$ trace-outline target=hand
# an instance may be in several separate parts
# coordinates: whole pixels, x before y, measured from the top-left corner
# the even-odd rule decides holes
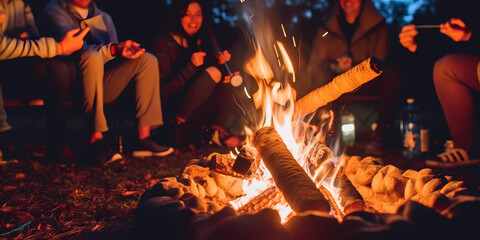
[[[83,40],[86,35],[90,30],[90,27],[88,27],[83,30],[78,29],[74,29],[66,33],[62,40],[58,43],[60,48],[61,49],[59,54],[57,55],[69,55],[73,53],[82,48],[84,42]]]
[[[219,52],[216,56],[216,57],[218,61],[217,63],[220,65],[225,63],[226,62],[230,61],[231,55],[226,49],[225,51],[221,52]]]
[[[235,76],[240,75],[240,72],[237,71],[235,72],[234,73],[225,75],[223,79],[223,83],[230,83],[232,78]]]
[[[26,32],[21,32],[23,33],[18,34],[16,38],[19,39],[25,40],[30,38],[30,35]]]
[[[205,54],[207,53],[199,51],[201,52],[196,52],[192,54],[191,59],[192,64],[196,67],[198,67],[204,64],[204,57],[207,55]]]
[[[418,46],[415,41],[415,36],[418,35],[418,31],[415,29],[415,25],[410,24],[403,27],[399,35],[399,40],[403,47],[407,48],[410,52],[414,52],[417,50]]]
[[[124,57],[128,59],[135,59],[139,57],[145,52],[145,48],[140,48],[140,44],[135,42],[131,40],[127,40],[118,44],[113,44],[111,48],[111,54],[115,56],[119,54]]]
[[[440,24],[440,32],[448,36],[457,42],[464,41],[468,41],[472,35],[472,31],[466,27],[466,25],[461,19],[453,18],[450,21],[443,24]]]
[[[351,68],[353,63],[353,59],[349,56],[342,56],[336,59],[338,63],[338,70],[343,73]]]
[[[4,21],[6,17],[6,14],[2,12],[0,14],[0,23],[1,25]]]

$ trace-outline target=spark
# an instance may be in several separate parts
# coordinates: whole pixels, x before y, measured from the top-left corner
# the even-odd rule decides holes
[[[254,15],[253,13],[250,17],[250,19],[254,17]]]
[[[278,59],[279,55],[275,44],[273,45],[274,47],[275,53]]]
[[[294,47],[296,48],[296,43],[295,38],[296,37],[292,36],[292,39]]]
[[[279,67],[283,66],[281,64],[281,63],[280,59],[276,59],[278,60]]]
[[[235,154],[231,151],[230,150],[230,155],[234,160],[236,158]]]
[[[247,90],[245,86],[244,89],[244,90],[248,98],[251,99],[251,96],[249,95]]]
[[[281,24],[282,29],[283,31],[284,37],[287,37],[285,29],[283,24]]]
[[[236,154],[240,154],[240,152],[237,148],[236,146],[234,149],[236,153]]]
[[[246,1],[244,0],[240,0],[241,3],[244,3]]]
[[[328,32],[328,31],[326,32],[321,36],[324,37],[330,32]]]

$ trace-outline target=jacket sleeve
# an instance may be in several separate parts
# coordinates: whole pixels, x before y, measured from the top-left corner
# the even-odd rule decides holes
[[[190,61],[177,72],[172,72],[172,68],[175,64],[174,60],[174,56],[171,55],[170,45],[166,36],[161,36],[156,38],[153,47],[153,52],[158,59],[160,75],[161,90],[161,94],[162,102],[164,102],[170,97],[179,91],[194,74],[198,69]]]
[[[5,37],[2,32],[0,35],[0,60],[11,59],[21,57],[31,57],[36,56],[42,58],[49,58],[53,57],[57,55],[57,45],[56,41],[52,38],[46,38],[46,37],[35,40],[22,40],[14,38]]]
[[[71,19],[68,12],[60,6],[53,6],[44,10],[41,17],[42,24],[47,30],[47,35],[52,36],[58,41],[61,41],[67,32],[80,27],[74,24]],[[102,54],[105,63],[115,58],[115,56],[112,56],[110,50],[111,42],[103,44],[88,44],[84,39],[83,49],[94,49]],[[114,41],[118,42],[116,35],[116,31],[114,27],[110,17],[108,15],[103,18],[111,21],[106,22],[108,28],[108,32],[109,36],[115,35]]]

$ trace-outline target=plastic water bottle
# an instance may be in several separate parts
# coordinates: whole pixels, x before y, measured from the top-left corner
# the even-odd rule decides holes
[[[341,116],[341,127],[342,141],[344,145],[349,146],[354,145],[355,141],[355,116],[349,111],[345,109],[344,110]]]
[[[414,98],[409,98],[403,110],[401,126],[402,136],[402,146],[403,144],[402,155],[403,157],[408,159],[421,158],[425,153],[429,151],[428,136],[428,130],[423,127],[419,113],[419,109],[415,104]]]

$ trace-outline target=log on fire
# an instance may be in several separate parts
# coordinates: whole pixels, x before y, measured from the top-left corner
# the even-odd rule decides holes
[[[310,210],[315,210],[325,212],[330,212],[330,205],[321,192],[317,188],[314,183],[294,158],[281,138],[274,128],[270,127],[264,127],[257,131],[254,140],[254,142],[266,166],[271,173],[276,184],[283,194],[286,200],[294,211],[298,213]]]
[[[297,101],[295,106],[296,116],[304,117],[330,102],[335,100],[343,94],[353,91],[365,83],[370,81],[381,74],[383,70],[380,62],[377,58],[371,57],[362,62],[344,73],[336,77],[329,83],[311,92]]]

